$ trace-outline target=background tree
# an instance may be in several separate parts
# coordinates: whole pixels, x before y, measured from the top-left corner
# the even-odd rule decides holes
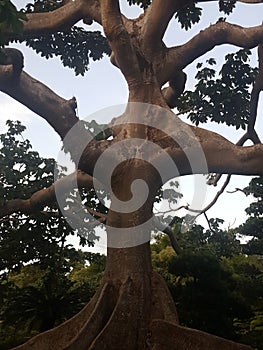
[[[98,254],[86,253],[76,249],[67,242],[68,237],[73,234],[72,230],[55,206],[51,206],[40,213],[28,215],[14,214],[7,219],[1,219],[1,241],[0,245],[1,267],[1,282],[0,286],[1,294],[1,331],[3,338],[0,348],[6,348],[22,343],[36,333],[50,329],[77,313],[94,294],[101,278],[101,274],[104,269],[104,258]],[[25,127],[19,122],[7,121],[8,129],[6,133],[0,135],[1,146],[0,151],[1,187],[1,198],[3,202],[8,198],[26,198],[40,187],[46,187],[52,184],[54,175],[54,159],[47,159],[40,157],[38,153],[31,150],[32,146],[29,141],[24,139],[23,134]],[[87,244],[94,233],[90,227],[89,236],[81,234],[80,241],[82,245]],[[94,203],[89,201],[90,205],[94,207]],[[90,199],[86,195],[86,200]]]
[[[250,348],[211,335],[179,326],[176,311],[171,297],[162,279],[152,270],[149,239],[152,227],[156,222],[153,218],[153,205],[157,194],[164,182],[179,175],[208,172],[221,174],[262,175],[263,171],[262,165],[263,147],[255,130],[256,113],[259,93],[262,85],[262,25],[246,28],[231,24],[224,20],[219,20],[183,44],[169,48],[162,42],[169,22],[175,17],[185,30],[200,20],[201,12],[195,1],[135,1],[146,10],[136,19],[132,20],[121,15],[118,0],[40,1],[28,6],[23,20],[7,0],[3,2],[10,14],[23,24],[21,32],[3,19],[2,45],[13,40],[24,41],[47,58],[54,54],[60,55],[64,64],[70,65],[78,73],[83,73],[88,65],[87,57],[99,58],[103,52],[109,53],[108,42],[111,53],[111,62],[121,70],[129,88],[129,103],[123,115],[117,117],[97,136],[93,129],[94,139],[83,123],[78,123],[75,99],[65,100],[23,71],[23,56],[20,51],[8,48],[2,50],[0,77],[0,89],[26,106],[45,119],[64,141],[64,146],[76,164],[76,172],[70,176],[59,179],[57,183],[36,192],[26,199],[5,200],[0,209],[1,218],[16,213],[27,215],[44,209],[48,204],[60,199],[55,196],[57,187],[63,195],[73,176],[81,187],[94,188],[93,176],[101,185],[102,189],[108,191],[111,202],[109,212],[93,212],[94,216],[107,223],[108,246],[106,268],[101,286],[91,301],[77,316],[48,332],[40,335],[23,345],[19,349],[114,349],[165,349],[169,348],[186,349],[246,349]],[[223,98],[225,89],[230,85],[238,102],[231,104],[227,99],[220,105],[220,112],[214,119],[245,128],[242,138],[236,146],[218,134],[196,127],[190,127],[172,112],[171,108],[184,105],[178,98],[184,93],[186,78],[185,67],[217,45],[230,44],[247,49],[259,46],[259,71],[241,71],[239,77],[241,89],[237,91],[236,74],[222,74],[220,87],[220,79],[212,83],[212,89]],[[218,100],[210,97],[202,91],[210,86],[205,83],[211,74],[203,70],[197,78],[200,82],[195,103],[204,102],[196,109],[200,112],[218,104]],[[142,204],[140,200],[144,192],[136,188],[140,206],[130,211],[133,186],[138,179],[143,180],[149,190],[147,200]],[[94,21],[102,25],[107,41],[100,34],[87,33],[73,26],[81,19],[86,25]],[[247,53],[229,57],[231,71],[235,72],[246,60]],[[235,9],[236,1],[214,1],[226,15]],[[249,107],[245,108],[247,85],[253,85]],[[111,181],[106,181],[111,164],[117,164],[112,173]],[[244,142],[249,139],[256,145],[243,147]],[[172,166],[167,159],[167,154],[177,168]],[[187,109],[193,109],[193,105],[188,100]],[[158,150],[149,147],[149,143],[157,145]],[[241,0],[248,3],[255,4],[255,0]],[[242,80],[244,74],[249,75],[249,79]],[[98,163],[102,155],[105,162]],[[246,114],[241,117],[234,119],[241,113]],[[197,118],[204,116],[197,113]]]
[[[236,237],[235,230],[225,231],[221,230],[219,224],[220,220],[211,220],[213,231],[204,229],[201,225],[195,225],[183,234],[175,227],[175,233],[181,248],[181,254],[177,256],[171,248],[167,237],[159,235],[155,238],[155,242],[152,246],[153,266],[166,280],[175,301],[181,323],[189,327],[198,328],[220,336],[224,335],[233,340],[247,343],[258,349],[262,349],[263,345],[261,336],[262,324],[262,304],[261,300],[262,290],[262,273],[263,269],[261,257],[256,255],[247,255],[242,253],[243,246]],[[181,222],[181,218],[176,218]]]

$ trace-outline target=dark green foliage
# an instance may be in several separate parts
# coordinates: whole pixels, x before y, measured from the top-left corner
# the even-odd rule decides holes
[[[196,75],[197,83],[194,91],[185,91],[179,99],[177,107],[180,112],[191,110],[187,117],[197,125],[211,121],[218,123],[224,123],[227,125],[245,129],[249,116],[250,90],[257,73],[257,68],[252,68],[248,63],[251,52],[245,48],[235,53],[226,55],[224,63],[217,78],[216,71],[212,66],[216,63],[214,59],[207,60],[207,67],[203,67],[202,63],[197,64],[198,73]]]
[[[246,318],[252,315],[250,306],[235,290],[234,279],[228,270],[223,267],[218,259],[208,251],[202,250],[198,252],[187,252],[178,257],[174,258],[171,262],[169,272],[181,279],[172,288],[173,295],[178,304],[178,310],[182,323],[193,328],[197,328],[222,336],[235,339],[234,331],[233,318]]]
[[[167,186],[164,187],[166,188],[161,188],[157,193],[155,200],[156,203],[160,203],[162,200],[166,201],[168,205],[174,204],[178,203],[178,199],[182,198],[184,196],[179,192],[178,191],[179,183],[176,181],[170,181],[169,183],[169,187]],[[167,222],[170,222],[171,220],[169,216],[167,218]]]
[[[74,192],[66,198],[68,206],[66,213],[68,221],[62,216],[56,204],[46,207],[44,211],[28,215],[14,214],[9,217],[5,217],[0,220],[0,271],[18,269],[25,263],[32,261],[40,261],[44,264],[48,265],[53,256],[58,253],[69,235],[75,234],[79,236],[81,245],[93,245],[95,240],[98,238],[95,233],[95,229],[96,225],[90,223],[91,217],[80,218],[79,223],[74,221],[74,230],[68,225],[75,212],[79,207]],[[42,188],[49,187],[53,182],[56,169],[54,160],[40,157],[38,153],[31,150],[31,145],[28,140],[24,140],[22,134],[25,129],[20,122],[15,122],[7,121],[9,129],[5,134],[0,134],[0,180],[2,185],[0,189],[0,195],[1,201],[0,205],[4,205],[5,201],[13,199],[27,199],[34,193]],[[83,190],[81,193],[83,203],[88,205],[91,208],[105,213],[106,209],[97,199],[95,191],[89,191]],[[72,253],[72,249],[67,251]],[[102,197],[105,196],[102,192]]]
[[[251,194],[256,198],[260,200],[262,200],[263,196],[263,177],[258,177],[254,178],[250,181],[249,186],[244,189],[244,190],[246,193],[247,194]],[[260,213],[261,214],[263,213],[263,209]]]
[[[40,12],[47,12],[60,7],[63,1],[58,1],[38,0],[33,3],[27,4],[25,10],[17,11],[16,7],[8,0],[0,0],[0,42],[0,47],[4,45],[8,44],[9,40],[1,34],[9,30],[15,33],[17,37],[16,42],[18,41],[22,42],[25,41],[26,45],[32,48],[43,57],[47,59],[57,55],[60,58],[64,66],[74,69],[76,75],[84,75],[88,68],[90,60],[91,58],[95,61],[101,59],[104,54],[110,55],[110,49],[106,38],[98,31],[87,31],[80,27],[75,26],[68,30],[50,34],[44,34],[31,39],[19,39],[19,33],[22,31],[23,25],[20,19],[26,20],[25,13]]]
[[[236,0],[220,0],[219,3],[219,9],[222,13],[223,12],[228,15],[234,10],[236,2]]]
[[[26,13],[39,12],[48,12],[56,9],[60,7],[63,1],[61,0],[55,0],[51,1],[47,0],[37,0],[33,2],[35,3],[28,3],[25,7],[25,9]]]
[[[7,0],[0,0],[0,47],[7,44],[8,40],[2,33],[6,32],[6,31],[10,30],[16,34],[18,34],[22,31],[23,25],[20,19],[26,19],[25,15],[23,11],[18,11],[11,1]]]
[[[40,157],[38,153],[31,150],[32,146],[28,140],[24,140],[22,134],[25,129],[25,127],[19,122],[6,121],[9,128],[5,134],[0,134],[0,179],[2,186],[1,191],[0,204],[2,204],[7,200],[18,198],[24,199],[42,187],[50,186],[53,182],[54,171],[55,163],[53,159],[45,159]]]
[[[243,249],[246,254],[254,254],[263,255],[263,177],[256,177],[251,180],[248,187],[245,188],[244,191],[246,195],[253,195],[255,201],[250,204],[246,211],[249,216],[245,223],[240,226],[237,230],[238,233],[246,237],[251,237],[248,243],[244,245]]]
[[[75,26],[68,31],[64,31],[52,34],[48,34],[32,39],[26,40],[26,45],[34,49],[37,53],[41,53],[42,56],[48,59],[54,56],[60,57],[63,65],[70,68],[74,69],[76,75],[84,75],[88,69],[89,63],[89,59],[91,58],[95,61],[101,59],[104,53],[110,54],[110,49],[106,39],[99,31],[89,32],[86,31],[82,28]]]
[[[9,341],[9,334],[13,339],[12,346],[18,345],[26,340],[26,338],[38,333],[54,327],[72,316],[82,309],[95,292],[102,276],[103,271],[105,267],[105,257],[99,254],[87,253],[80,251],[75,251],[71,257],[66,257],[67,246],[61,252],[60,257],[55,257],[50,261],[51,265],[45,268],[37,263],[28,265],[24,267],[19,271],[10,273],[1,281],[0,288],[2,299],[0,314],[2,322],[0,326],[0,349],[5,348],[4,344]]]
[[[197,23],[200,21],[202,13],[202,9],[198,7],[197,7],[195,3],[194,3],[187,5],[176,13],[175,17],[181,25],[181,27],[187,30],[191,28],[193,24]]]
[[[62,238],[71,233],[71,231],[65,220],[60,215],[55,215],[53,211],[56,207],[51,207],[47,212],[28,216],[17,213],[0,220],[0,270],[16,268],[27,262],[36,259],[41,259],[46,260],[58,250]],[[20,122],[15,122],[7,121],[9,128],[6,133],[0,135],[0,180],[2,185],[0,191],[1,205],[4,205],[5,201],[17,198],[26,199],[39,189],[50,186],[54,180],[55,163],[53,159],[45,159],[39,156],[37,152],[31,151],[31,146],[28,140],[24,140],[21,134],[25,128]],[[51,236],[50,229],[54,229]]]
[[[146,8],[150,5],[152,1],[150,0],[127,0],[130,6],[133,5],[139,5],[140,7],[145,9]]]
[[[226,232],[220,229],[221,220],[217,219],[210,220],[210,226],[212,230],[205,230],[201,225],[194,225],[190,231],[183,232],[178,228],[182,221],[179,217],[174,227],[174,231],[183,252],[179,255],[175,254],[169,244],[168,236],[158,235],[152,247],[153,264],[156,270],[164,276],[175,301],[181,323],[189,327],[196,328],[237,341],[246,343],[261,350],[263,349],[263,340],[261,335],[262,325],[263,266],[261,259],[256,256],[247,256],[241,253],[242,246],[235,236],[235,231]]]

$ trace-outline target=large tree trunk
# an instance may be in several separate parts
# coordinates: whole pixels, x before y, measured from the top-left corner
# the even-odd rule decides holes
[[[150,225],[142,226],[146,221],[151,219],[153,205],[157,191],[162,186],[160,176],[155,168],[146,161],[128,156],[125,161],[121,161],[112,174],[110,187],[115,196],[111,197],[111,206],[107,218],[107,226],[108,244],[106,270],[100,288],[85,308],[74,317],[57,327],[39,335],[13,350],[139,350],[147,349],[164,350],[174,349],[179,350],[250,350],[250,347],[232,342],[206,333],[179,326],[177,312],[169,291],[163,279],[152,270],[150,244]],[[137,178],[145,181],[149,189],[147,200],[136,210],[124,212],[120,206],[124,205],[133,197],[132,186]],[[124,128],[126,137],[132,139],[144,136],[147,127],[134,124],[127,124]],[[141,110],[146,114],[157,117],[159,112],[146,107]],[[121,146],[117,153],[130,154],[129,143]],[[131,106],[128,113],[132,114],[138,111]],[[102,172],[101,178],[102,184],[106,181]],[[146,94],[149,99],[146,88],[141,94]],[[136,229],[141,226],[147,230]],[[131,228],[131,235],[126,233]]]

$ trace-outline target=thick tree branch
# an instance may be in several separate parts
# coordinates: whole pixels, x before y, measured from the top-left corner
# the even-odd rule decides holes
[[[105,34],[109,42],[114,55],[114,60],[116,65],[120,68],[126,79],[129,85],[137,84],[140,79],[140,71],[135,51],[132,45],[130,37],[124,25],[121,13],[120,14],[119,1],[117,0],[101,0],[101,7],[102,23]]]
[[[206,157],[209,172],[233,174],[246,175],[263,175],[263,144],[256,144],[258,145],[244,147],[235,145],[218,134],[206,131],[200,128],[195,128],[195,134],[200,141],[201,145]]]
[[[263,25],[247,28],[225,22],[217,22],[206,29],[202,31],[187,42],[181,46],[170,48],[167,53],[165,66],[162,72],[159,73],[159,80],[162,85],[169,80],[176,70],[181,70],[194,61],[195,59],[212,50],[216,45],[229,44],[244,48],[252,48],[258,46],[263,40]]]
[[[86,207],[86,208],[90,214],[94,216],[96,218],[101,222],[105,222],[107,221],[107,217],[109,217],[105,214],[103,214],[101,213],[96,211],[89,207]]]
[[[145,45],[153,51],[158,49],[170,21],[176,12],[191,3],[196,2],[193,0],[168,0],[164,1],[160,0],[153,0],[152,4],[147,8],[144,18],[144,24],[142,30],[142,34]],[[249,4],[262,3],[262,0],[237,0],[237,1]],[[201,0],[197,2],[214,2],[219,0]]]
[[[1,64],[4,65],[12,65],[12,69],[11,70],[9,69],[10,74],[14,77],[12,78],[18,77],[21,73],[24,66],[24,59],[23,54],[19,50],[12,48],[4,48],[0,50],[1,58]]]
[[[153,51],[157,45],[157,49],[164,35],[168,25],[175,12],[189,3],[193,1],[189,0],[153,0],[152,4],[149,7],[146,12],[144,20],[144,25],[142,30],[143,38],[144,42],[147,47],[152,47]]]
[[[63,193],[67,193],[68,189],[73,187],[77,179],[78,186],[88,188],[93,188],[93,178],[87,174],[79,170],[59,180],[53,184],[49,187],[38,191],[33,194],[30,198],[26,199],[18,199],[10,200],[5,204],[0,207],[0,218],[14,213],[19,212],[26,215],[34,213],[43,210],[44,207],[55,202],[56,200],[56,195],[57,191],[61,191]]]
[[[24,72],[23,72],[18,76],[14,73],[15,67],[10,66],[0,66],[0,91],[4,92],[36,113],[47,121],[61,137],[63,139],[67,133],[78,120],[75,112],[76,104],[75,98],[68,100],[63,99],[46,86],[39,81],[33,78]]]
[[[263,144],[257,144],[253,146],[242,147],[235,145],[223,137],[213,132],[197,127],[191,127],[196,139],[194,143],[191,140],[192,136],[185,133],[185,145],[182,150],[175,141],[174,144],[170,139],[170,145],[164,149],[174,161],[178,169],[179,174],[181,175],[212,173],[246,175],[263,175]],[[154,161],[158,163],[160,167],[165,166],[162,156],[157,154],[155,157]],[[167,174],[167,180],[175,176],[178,176],[178,174]],[[177,132],[181,134],[180,129],[177,124]],[[200,149],[196,148],[196,142],[198,142]],[[205,165],[203,159],[202,152],[205,158]]]
[[[164,98],[166,102],[170,108],[174,108],[176,106],[176,102],[178,98],[183,92],[184,91],[187,77],[185,73],[183,71],[179,71],[175,74],[174,78],[170,79],[169,83],[169,87],[162,89],[162,93]]]
[[[33,37],[47,33],[55,32],[60,30],[64,30],[70,27],[82,19],[86,22],[88,17],[94,20],[99,23],[101,23],[100,11],[99,2],[98,0],[73,0],[66,2],[66,4],[57,9],[47,13],[30,13],[26,15],[28,21],[23,21],[24,26],[22,35],[24,38]],[[12,37],[15,35],[11,32],[10,35]]]

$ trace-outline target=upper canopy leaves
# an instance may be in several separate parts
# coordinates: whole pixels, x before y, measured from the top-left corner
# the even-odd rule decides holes
[[[198,23],[200,20],[202,12],[202,10],[201,8],[196,6],[195,3],[193,3],[186,6],[177,12],[175,17],[176,17],[181,25],[181,27],[187,30],[191,28],[193,24]]]
[[[14,33],[18,33],[17,34],[21,32],[23,26],[21,21],[19,20],[21,19],[25,20],[26,19],[25,15],[23,11],[18,11],[11,1],[9,0],[1,0],[0,3],[0,47],[8,43],[8,39],[1,33],[5,33],[6,30],[10,30],[11,29]]]
[[[83,75],[88,70],[89,62],[89,58],[92,58],[94,61],[102,58],[104,53],[110,54],[110,50],[106,38],[98,31],[90,32],[92,31],[86,31],[80,27],[74,26],[69,30],[51,34],[27,40],[26,44],[47,59],[57,55],[61,60],[64,66],[74,69],[76,75]]]
[[[235,7],[236,1],[237,0],[220,0],[219,3],[219,10],[223,12],[228,15],[229,14],[232,12]]]
[[[138,5],[143,8],[147,8],[151,3],[153,1],[149,0],[127,0],[130,6],[131,5]]]
[[[197,83],[195,87],[195,91],[185,91],[178,101],[178,107],[179,111],[186,111],[190,108],[192,109],[188,116],[189,119],[197,125],[200,123],[204,123],[209,120],[234,126],[239,129],[241,126],[244,130],[249,118],[250,106],[250,90],[258,70],[252,67],[248,64],[250,51],[242,49],[235,53],[226,55],[224,63],[217,78],[215,69],[211,67],[215,64],[215,60],[211,59],[207,60],[207,67],[203,67],[201,63],[196,65],[199,70],[196,75]]]

